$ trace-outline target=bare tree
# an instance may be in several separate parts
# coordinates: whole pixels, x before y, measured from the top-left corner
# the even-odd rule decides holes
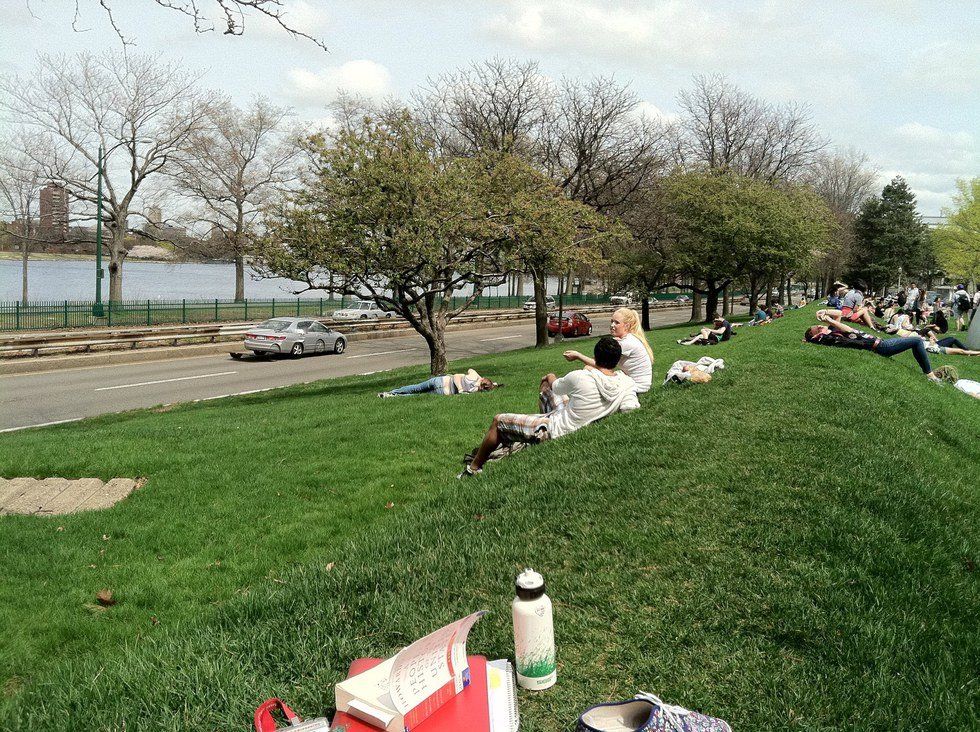
[[[92,219],[96,210],[98,151],[101,145],[105,150],[103,220],[108,229],[109,297],[114,302],[122,299],[122,271],[127,252],[124,239],[129,231],[145,235],[142,230],[129,228],[129,217],[138,211],[137,196],[152,181],[171,167],[178,152],[205,121],[212,99],[195,88],[197,77],[156,57],[128,54],[82,55],[72,56],[39,56],[36,73],[28,77],[0,76],[0,88],[4,93],[0,103],[14,119],[36,136],[40,144],[30,154],[46,179],[63,184],[73,198],[86,204]]]
[[[806,171],[827,143],[819,134],[810,119],[809,109],[804,105],[791,104],[781,107],[770,105],[739,89],[721,76],[696,76],[692,89],[680,92],[679,103],[685,114],[681,123],[678,150],[681,164],[726,170],[771,183],[796,179]]]
[[[27,304],[29,292],[28,263],[31,243],[39,237],[39,199],[41,189],[45,182],[40,170],[26,151],[35,143],[28,137],[21,135],[0,142],[0,206],[0,210],[13,221],[6,228],[6,234],[19,242],[22,254],[22,303]]]
[[[204,0],[148,0],[159,6],[182,14],[192,21],[194,31],[200,34],[214,32],[220,28],[223,35],[242,36],[246,29],[246,20],[249,16],[269,19],[293,37],[309,40],[321,48],[327,50],[322,40],[297,28],[290,20],[287,6],[283,0],[213,0],[209,3]],[[85,30],[82,26],[83,4],[98,6],[107,18],[113,30],[124,45],[131,45],[132,41],[126,36],[113,10],[118,4],[110,0],[75,0],[72,27],[77,31]]]
[[[260,98],[243,110],[228,102],[213,107],[208,117],[209,124],[189,136],[178,158],[174,177],[178,193],[192,203],[194,210],[190,217],[198,225],[204,224],[210,229],[209,243],[219,242],[217,254],[232,257],[235,263],[235,300],[245,299],[244,284],[245,258],[251,253],[262,208],[276,192],[281,192],[296,175],[296,161],[299,153],[298,136],[289,134],[284,128],[287,110]]]

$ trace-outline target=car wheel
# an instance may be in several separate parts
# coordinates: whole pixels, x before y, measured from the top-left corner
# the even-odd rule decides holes
[[[590,325],[587,330],[586,335],[591,335],[592,331],[592,326]]]
[[[265,352],[257,350],[253,350],[252,352],[256,358],[261,359],[265,357]]]
[[[346,346],[346,342],[344,338],[339,338],[334,342],[333,352],[336,354],[342,354],[345,350]]]
[[[368,317],[366,314],[361,316],[361,319],[368,319]]]
[[[315,353],[319,354],[325,352],[326,348],[325,344],[323,340],[317,340],[315,348]]]
[[[388,319],[391,319],[393,316],[394,315],[390,312],[389,312],[384,316]]]
[[[304,351],[304,347],[302,342],[297,342],[291,347],[290,354],[294,357],[299,357],[303,355]]]

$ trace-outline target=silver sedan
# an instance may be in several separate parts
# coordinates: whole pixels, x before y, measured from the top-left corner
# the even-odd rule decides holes
[[[288,354],[298,358],[307,352],[318,353],[332,352],[343,353],[347,344],[346,338],[339,332],[329,329],[317,321],[309,318],[287,317],[279,317],[265,321],[257,326],[248,330],[245,336],[244,347],[258,356],[269,354]]]

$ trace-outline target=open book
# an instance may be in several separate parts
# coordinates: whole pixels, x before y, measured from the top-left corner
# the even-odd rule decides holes
[[[392,657],[337,684],[335,689],[337,710],[387,732],[410,732],[434,712],[462,691],[470,682],[470,671],[466,653],[466,639],[471,628],[486,612],[480,611],[456,621],[414,642]]]

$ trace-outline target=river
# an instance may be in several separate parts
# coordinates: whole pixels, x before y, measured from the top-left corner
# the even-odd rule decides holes
[[[229,263],[172,263],[128,260],[123,266],[123,296],[125,300],[234,299],[234,265]],[[95,278],[95,264],[93,260],[33,260],[29,262],[29,299],[33,301],[94,300]],[[303,284],[282,278],[253,280],[246,271],[245,294],[248,299],[293,298],[292,291],[302,288]],[[21,295],[21,262],[17,260],[0,260],[0,301],[9,302],[19,300]],[[326,292],[316,290],[303,293],[297,297],[312,298],[326,297]],[[488,290],[487,295],[506,295],[508,290],[505,286]],[[108,297],[108,273],[103,282],[103,299]],[[557,292],[557,281],[549,281],[549,292]],[[530,296],[531,285],[527,282],[524,290]]]

